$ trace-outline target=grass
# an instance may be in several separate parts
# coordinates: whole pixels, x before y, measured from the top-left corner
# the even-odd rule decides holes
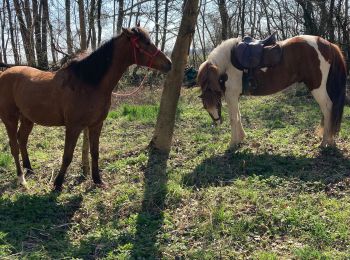
[[[15,168],[8,145],[4,125],[0,126],[0,258],[15,259],[97,259],[172,259],[176,258],[195,259],[350,259],[350,253],[350,144],[350,108],[345,109],[343,126],[337,141],[338,149],[319,149],[320,139],[315,132],[322,116],[314,100],[298,90],[267,97],[255,98],[241,97],[241,115],[248,138],[238,147],[229,151],[230,131],[227,113],[224,109],[224,124],[217,128],[211,127],[211,119],[203,109],[198,98],[198,90],[183,90],[177,115],[173,149],[168,157],[146,148],[152,136],[157,115],[160,90],[144,91],[140,100],[134,97],[133,103],[120,101],[109,114],[105,122],[100,145],[100,163],[103,179],[110,185],[106,191],[92,186],[90,177],[83,180],[80,165],[81,139],[80,139],[61,194],[51,193],[52,179],[59,168],[63,150],[64,128],[47,128],[36,126],[29,140],[29,154],[36,173],[27,177],[28,189],[17,186]]]

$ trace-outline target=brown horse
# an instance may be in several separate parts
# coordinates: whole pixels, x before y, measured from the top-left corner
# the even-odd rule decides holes
[[[286,88],[297,82],[304,82],[320,106],[323,116],[321,123],[324,127],[323,134],[322,146],[333,145],[335,134],[339,131],[342,118],[345,96],[346,67],[344,58],[339,47],[320,37],[303,35],[291,38],[277,43],[282,50],[279,62],[271,67],[263,66],[253,72],[257,87],[251,88],[249,94],[257,96],[273,94]],[[241,117],[238,104],[239,98],[243,91],[242,82],[243,70],[237,67],[235,60],[232,56],[240,41],[238,37],[224,42],[213,50],[206,61],[202,64],[199,70],[198,79],[202,92],[203,104],[215,123],[221,121],[221,100],[224,96],[227,103],[231,126],[231,145],[235,145],[242,141],[245,135],[241,122]]]
[[[32,172],[32,169],[27,151],[27,142],[34,123],[46,126],[65,126],[65,143],[62,164],[54,183],[55,190],[61,190],[66,171],[71,162],[76,143],[80,133],[85,128],[89,128],[90,151],[92,162],[92,178],[95,184],[103,185],[99,172],[98,162],[99,154],[99,139],[104,120],[106,117],[111,104],[111,94],[118,81],[129,66],[135,64],[149,67],[165,72],[170,71],[172,63],[169,58],[156,47],[151,41],[147,31],[137,26],[131,29],[124,29],[120,35],[111,39],[91,54],[79,60],[75,60],[65,67],[55,72],[46,72],[26,66],[18,66],[10,68],[1,74],[0,81],[0,117],[5,125],[9,139],[12,154],[15,161],[19,183],[25,184],[25,179],[20,165],[19,152],[21,152],[23,167]]]

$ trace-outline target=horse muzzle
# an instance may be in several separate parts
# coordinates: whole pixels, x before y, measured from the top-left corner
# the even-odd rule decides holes
[[[213,125],[216,126],[218,126],[222,124],[223,122],[222,117],[220,116],[217,118],[215,118],[211,115],[210,115],[213,121]]]
[[[172,63],[170,59],[167,59],[167,62],[163,65],[162,72],[166,73],[170,71],[172,67]]]

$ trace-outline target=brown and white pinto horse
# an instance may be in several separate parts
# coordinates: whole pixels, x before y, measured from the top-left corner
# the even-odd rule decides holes
[[[44,72],[31,67],[21,66],[11,67],[1,74],[0,81],[0,117],[5,125],[10,142],[11,152],[15,161],[19,183],[25,184],[25,179],[19,162],[19,152],[21,152],[23,167],[32,172],[32,169],[27,151],[27,142],[34,123],[46,126],[66,126],[65,143],[62,164],[59,172],[54,182],[54,188],[58,191],[62,189],[62,185],[66,171],[71,162],[76,143],[80,133],[87,126],[89,130],[90,150],[92,161],[92,178],[95,184],[102,185],[103,183],[100,177],[98,164],[99,152],[99,139],[103,123],[111,104],[111,94],[122,75],[130,65],[135,64],[146,66],[165,72],[170,71],[172,63],[169,58],[152,43],[146,30],[138,26],[131,29],[124,29],[120,35],[111,39],[90,55],[79,60],[75,60],[65,67],[55,72]],[[18,130],[18,121],[21,125]]]
[[[323,116],[321,123],[324,127],[323,134],[322,146],[333,145],[335,134],[339,131],[342,118],[345,96],[346,67],[344,58],[339,47],[327,41],[320,37],[303,35],[291,38],[278,43],[282,49],[282,59],[278,65],[270,68],[262,68],[254,72],[259,86],[249,94],[257,96],[273,94],[286,88],[297,82],[304,82],[320,106]],[[224,97],[227,103],[231,126],[231,146],[235,145],[241,142],[245,135],[241,122],[241,117],[238,104],[239,98],[242,92],[242,71],[233,66],[231,62],[231,50],[240,42],[240,38],[234,38],[223,42],[211,52],[207,60],[200,67],[198,77],[198,81],[201,87],[202,93],[201,97],[205,108],[215,122],[221,121],[221,98]]]

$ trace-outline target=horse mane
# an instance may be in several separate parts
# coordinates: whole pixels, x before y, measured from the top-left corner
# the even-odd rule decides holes
[[[227,40],[226,40],[212,50],[212,51],[209,55],[207,60],[218,67],[220,73],[224,72],[228,66],[232,66],[231,63],[231,52],[232,48],[238,44],[241,40],[241,38],[232,38]]]
[[[101,81],[107,72],[112,63],[114,45],[113,47],[114,40],[118,37],[114,37],[109,40],[99,47],[98,49],[86,56],[81,57],[77,57],[67,64],[66,68],[70,71],[79,79],[88,85],[97,86]]]

